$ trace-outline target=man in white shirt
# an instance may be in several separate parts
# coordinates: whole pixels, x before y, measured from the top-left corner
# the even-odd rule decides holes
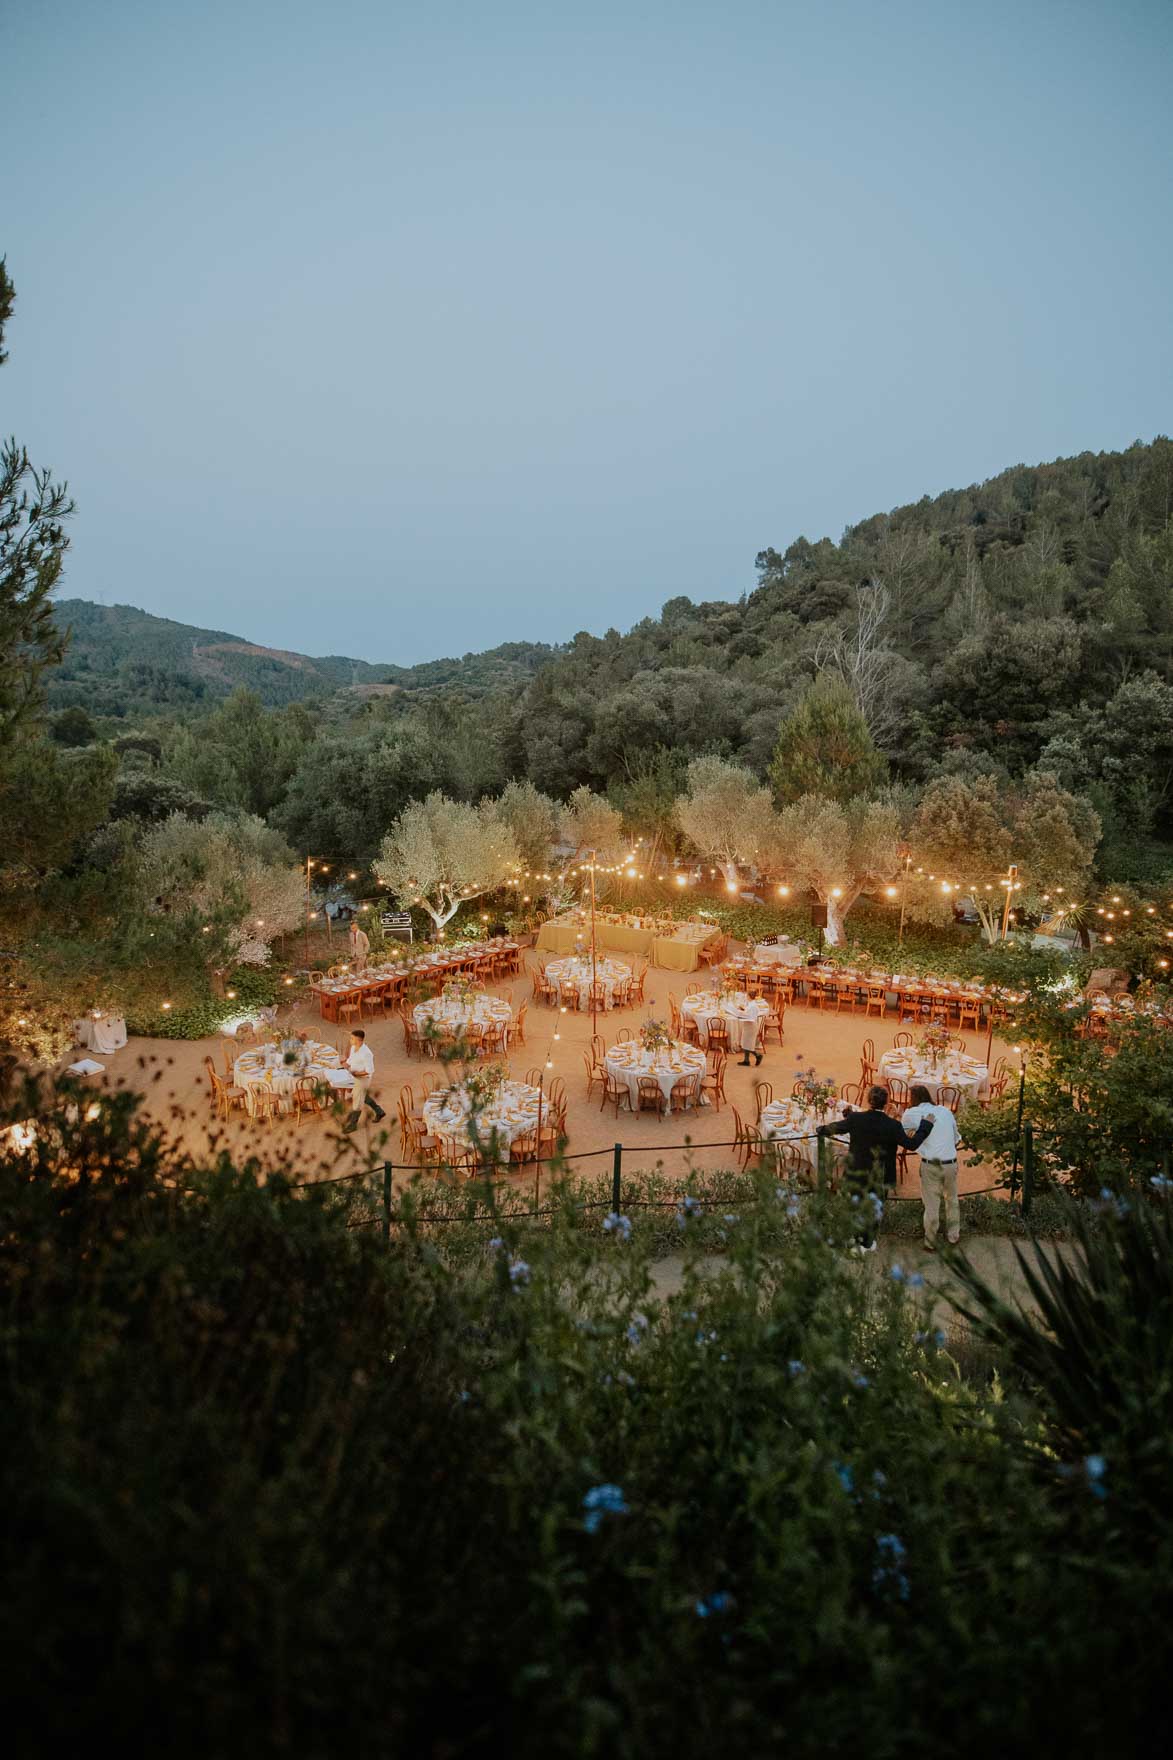
[[[365,1040],[365,1030],[355,1028],[350,1034],[350,1048],[344,1065],[354,1077],[352,1093],[352,1109],[343,1128],[347,1135],[357,1129],[364,1104],[372,1109],[376,1124],[385,1116],[385,1112],[367,1092],[374,1073],[373,1055]]]
[[[916,1084],[910,1091],[911,1106],[902,1114],[902,1126],[907,1133],[914,1134],[921,1123],[930,1123],[930,1132],[919,1144],[921,1182],[923,1205],[924,1246],[934,1252],[939,1227],[941,1198],[945,1203],[946,1234],[949,1244],[956,1245],[960,1236],[960,1215],[958,1191],[958,1131],[955,1116],[948,1107],[933,1103],[928,1088]]]

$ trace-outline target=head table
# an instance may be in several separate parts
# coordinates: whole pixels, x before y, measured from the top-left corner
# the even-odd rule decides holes
[[[507,1081],[477,1110],[475,1126],[480,1152],[485,1155],[495,1134],[500,1149],[509,1150],[518,1139],[538,1129],[544,1109],[541,1091],[536,1086],[518,1081]],[[475,1146],[471,1127],[473,1122],[473,1100],[465,1086],[457,1085],[450,1088],[436,1090],[424,1101],[422,1110],[427,1130],[455,1153],[464,1154]]]
[[[682,1015],[695,1021],[702,1040],[708,1043],[710,1027],[715,1020],[722,1019],[728,1023],[730,1044],[746,1053],[756,1048],[760,1022],[771,1013],[769,1003],[740,992],[723,997],[700,994],[686,997],[680,1006]]]
[[[368,964],[362,972],[348,972],[333,978],[319,978],[312,987],[324,1019],[336,1019],[340,1002],[384,994],[400,998],[413,986],[429,985],[440,979],[457,976],[472,977],[481,981],[504,963],[508,969],[516,971],[520,960],[520,946],[511,940],[458,945],[383,964]]]
[[[334,1046],[311,1040],[304,1041],[287,1041],[288,1048],[274,1044],[252,1047],[237,1058],[234,1065],[234,1083],[245,1090],[247,1108],[251,1116],[255,1114],[259,1098],[266,1092],[276,1094],[279,1111],[288,1112],[291,1108],[294,1091],[299,1080],[305,1078],[329,1083],[337,1091],[353,1086],[353,1077],[341,1065],[340,1055]]]
[[[646,1050],[635,1041],[617,1043],[605,1053],[604,1064],[609,1073],[617,1080],[627,1085],[633,1110],[639,1107],[639,1081],[649,1076],[657,1082],[666,1100],[670,1102],[672,1090],[679,1081],[690,1079],[695,1083],[689,1104],[707,1104],[707,1097],[700,1092],[699,1084],[705,1073],[706,1063],[705,1053],[694,1046],[679,1042],[670,1049]]]
[[[942,1087],[954,1087],[967,1100],[983,1099],[989,1095],[989,1069],[986,1064],[966,1055],[950,1052],[939,1058],[935,1064],[923,1053],[910,1048],[889,1050],[879,1058],[879,1074],[882,1079],[902,1081],[909,1087],[919,1084],[927,1088],[934,1103],[938,1103]]]
[[[574,957],[549,960],[545,966],[546,975],[560,986],[564,984],[572,986],[577,990],[580,1009],[589,1009],[592,973],[603,990],[605,1008],[615,1007],[615,990],[629,982],[632,976],[632,967],[615,959],[597,958],[593,968],[590,958]]]

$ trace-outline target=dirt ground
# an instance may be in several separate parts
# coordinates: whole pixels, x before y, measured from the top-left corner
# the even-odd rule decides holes
[[[753,1083],[759,1079],[771,1082],[777,1099],[787,1094],[799,1070],[811,1066],[841,1082],[858,1082],[863,1041],[872,1038],[878,1056],[892,1044],[898,1023],[792,1006],[786,1013],[784,1045],[769,1044],[761,1068],[742,1068],[732,1056],[726,1067],[727,1106],[663,1118],[600,1107],[598,1091],[588,1104],[584,1060],[591,1038],[590,1014],[564,1014],[530,999],[526,1044],[513,1047],[506,1061],[520,1079],[531,1069],[545,1068],[546,1083],[561,1076],[568,1096],[568,1156],[607,1150],[622,1140],[627,1172],[661,1165],[668,1174],[684,1175],[690,1167],[731,1167],[734,1106],[751,1122],[755,1115]],[[395,1119],[400,1087],[409,1084],[418,1103],[424,1077],[441,1075],[442,1065],[406,1056],[400,1023],[395,1018],[362,1022],[376,1063],[373,1090],[389,1117],[376,1127],[369,1112],[353,1137],[341,1137],[338,1117],[278,1118],[273,1125],[235,1113],[226,1124],[217,1120],[203,1061],[210,1055],[223,1075],[220,1037],[190,1043],[133,1037],[121,1052],[101,1058],[107,1068],[95,1083],[141,1090],[147,1113],[164,1125],[195,1161],[206,1161],[210,1146],[225,1146],[238,1161],[253,1158],[261,1170],[283,1170],[302,1180],[357,1172],[366,1161],[402,1159]],[[601,1015],[598,1030],[609,1046],[623,1025],[635,1031],[648,1013],[667,1019],[669,993],[682,999],[688,976],[653,969],[648,973],[645,1007]],[[320,1021],[315,1005],[306,1002],[281,1011],[280,1019],[317,1037],[343,1044],[347,1030]],[[530,976],[524,974],[489,988],[514,999],[515,1009],[530,996]],[[993,1183],[989,1170],[962,1163],[961,1189],[974,1192]],[[611,1165],[603,1153],[575,1163],[583,1172]],[[985,1034],[963,1035],[972,1054],[985,1054]],[[533,1183],[533,1169],[504,1176],[523,1184]],[[1009,1048],[995,1037],[992,1058],[1009,1054]],[[913,1158],[908,1190],[920,1190]]]

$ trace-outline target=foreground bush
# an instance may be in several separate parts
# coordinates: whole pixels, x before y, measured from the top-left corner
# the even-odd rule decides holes
[[[673,1219],[686,1264],[679,1294],[655,1300],[639,1233],[599,1212],[591,1229],[563,1203],[538,1222],[503,1217],[492,1239],[454,1263],[404,1195],[389,1248],[361,1190],[258,1185],[248,1169],[182,1165],[121,1099],[79,1125],[62,1108],[42,1113],[33,1142],[0,1163],[0,1294],[4,1325],[3,1612],[8,1741],[19,1754],[105,1745],[181,1753],[643,1755],[1000,1752],[1126,1750],[1162,1690],[1168,1511],[1151,1501],[1149,1555],[1115,1525],[1131,1455],[1116,1457],[1111,1406],[1096,1437],[1057,1413],[1008,1351],[1009,1381],[967,1382],[933,1336],[908,1279],[876,1275],[845,1253],[852,1210],[761,1185],[724,1216],[726,1266],[705,1276],[690,1202]],[[1140,1328],[1112,1349],[1153,1349]],[[1168,1355],[1167,1301],[1152,1312]],[[1129,1380],[1143,1429],[1146,1382]]]

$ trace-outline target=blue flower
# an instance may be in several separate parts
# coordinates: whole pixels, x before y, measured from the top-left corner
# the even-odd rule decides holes
[[[725,1591],[717,1591],[707,1597],[698,1599],[694,1606],[697,1617],[706,1618],[729,1611],[736,1605],[734,1597]]]
[[[876,1194],[870,1192],[869,1196],[873,1209],[874,1219],[878,1222],[882,1220],[884,1207],[883,1202]]]
[[[876,1543],[876,1548],[882,1560],[889,1564],[898,1564],[906,1557],[906,1547],[900,1538],[891,1532],[877,1536]]]
[[[734,1214],[727,1214],[723,1216],[723,1220],[726,1224],[733,1225],[739,1221],[738,1215]]]
[[[791,1359],[788,1363],[788,1372],[791,1378],[796,1378],[806,1373],[806,1365],[799,1360],[795,1359]]]
[[[854,1476],[852,1468],[848,1465],[836,1462],[832,1462],[832,1467],[845,1493],[850,1494],[854,1492]]]
[[[923,1274],[918,1272],[914,1272],[907,1275],[907,1285],[911,1288],[919,1288],[924,1286],[925,1280]]]
[[[509,1264],[509,1278],[515,1288],[524,1286],[529,1284],[531,1277],[531,1272],[528,1263],[519,1258],[514,1258]]]
[[[701,1215],[703,1211],[703,1206],[695,1197],[686,1194],[682,1199],[677,1215],[678,1226],[685,1227],[689,1219]]]
[[[645,1315],[637,1312],[626,1329],[625,1336],[630,1343],[637,1346],[642,1343],[643,1337],[649,1326],[649,1321]]]
[[[1107,1460],[1102,1454],[1092,1454],[1084,1457],[1083,1466],[1088,1488],[1095,1497],[1102,1500],[1108,1495],[1103,1481],[1107,1470]]]
[[[1173,1189],[1173,1180],[1161,1175],[1155,1175],[1150,1178],[1150,1184],[1157,1192],[1163,1192]]]
[[[613,1233],[621,1242],[627,1242],[630,1238],[632,1230],[632,1222],[628,1216],[612,1211],[604,1219],[603,1226],[604,1232]]]
[[[714,1330],[706,1331],[702,1329],[696,1335],[696,1343],[704,1345],[717,1341],[718,1333]]]
[[[583,1496],[584,1526],[587,1533],[592,1534],[597,1533],[605,1514],[626,1515],[629,1510],[622,1488],[617,1485],[608,1483],[592,1487]]]
[[[891,1267],[889,1273],[890,1278],[895,1282],[900,1283],[904,1281],[905,1275],[902,1266],[898,1263],[894,1263]]]
[[[881,1469],[875,1469],[872,1475],[872,1481],[877,1490],[882,1490],[887,1484],[887,1478]]]
[[[868,1388],[870,1384],[869,1378],[862,1371],[854,1370],[851,1375],[852,1384],[856,1389],[861,1390]]]
[[[500,1237],[493,1237],[488,1244],[490,1251],[497,1251],[503,1249],[505,1245],[504,1240]]]

